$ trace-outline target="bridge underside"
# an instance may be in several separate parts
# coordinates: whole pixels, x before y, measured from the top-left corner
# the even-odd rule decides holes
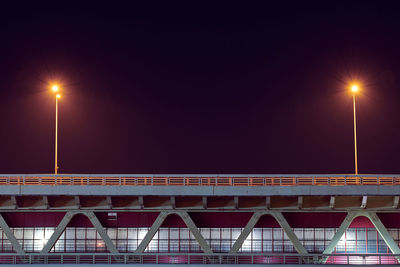
[[[301,186],[279,187],[260,187],[188,186],[136,186],[132,187],[116,186],[2,186],[0,190],[0,210],[32,209],[39,210],[69,210],[73,209],[104,210],[161,210],[165,209],[188,210],[268,210],[272,209],[317,211],[345,211],[351,209],[390,211],[398,210],[399,204],[400,186]]]

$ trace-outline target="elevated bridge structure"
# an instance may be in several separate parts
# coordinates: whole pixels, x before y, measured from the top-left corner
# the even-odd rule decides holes
[[[398,264],[400,259],[400,215],[399,211],[400,175],[180,175],[109,175],[66,174],[58,175],[36,174],[0,175],[0,264],[98,264],[142,264],[146,266],[177,263],[186,265],[221,264],[285,264],[289,265],[342,264]]]

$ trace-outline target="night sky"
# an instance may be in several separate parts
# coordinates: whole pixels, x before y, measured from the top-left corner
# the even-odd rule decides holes
[[[48,86],[52,81],[62,86],[59,114],[59,166],[62,173],[354,173],[352,98],[347,87],[352,80],[360,84],[361,91],[357,99],[359,173],[400,173],[400,90],[400,7],[389,1],[292,1],[209,1],[160,2],[148,1],[127,2],[107,1],[58,2],[20,1],[13,6],[0,5],[0,173],[51,173],[54,169],[54,121],[55,99]]]

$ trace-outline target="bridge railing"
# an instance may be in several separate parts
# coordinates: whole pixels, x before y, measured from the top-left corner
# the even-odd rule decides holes
[[[400,255],[388,254],[292,254],[203,254],[199,253],[195,254],[179,254],[163,253],[153,254],[149,253],[135,254],[108,254],[102,253],[88,254],[90,253],[82,254],[53,253],[43,254],[34,253],[26,254],[8,254],[2,253],[0,256],[0,264],[39,264],[43,265],[50,264],[197,264],[227,264],[231,265],[238,264],[321,264],[321,260],[328,257],[327,264],[398,264],[397,259]]]
[[[48,175],[50,174],[27,175],[23,174],[19,175],[12,174],[10,175],[0,175],[0,186],[7,185],[86,185],[109,186],[334,186],[357,185],[400,185],[400,175],[96,175],[74,174]]]

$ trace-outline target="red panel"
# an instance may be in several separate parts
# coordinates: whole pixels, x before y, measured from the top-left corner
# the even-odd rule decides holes
[[[341,224],[346,216],[346,213],[322,212],[288,212],[283,214],[286,219],[291,227],[296,228],[338,228]]]
[[[276,220],[275,218],[270,215],[265,215],[261,217],[255,226],[257,228],[280,228],[280,226]]]
[[[233,228],[245,227],[252,215],[252,212],[217,212],[199,213],[190,213],[190,215],[197,227],[202,228],[213,227],[228,228],[232,227]]]
[[[158,212],[121,212],[117,213],[117,217],[108,215],[116,212],[102,212],[96,213],[97,217],[104,227],[150,227],[154,222],[159,214]]]
[[[2,213],[5,220],[10,227],[56,227],[63,218],[65,214],[64,212],[55,212],[57,213],[49,212],[24,212],[8,213]]]
[[[194,212],[189,214],[198,227],[234,228],[245,227],[245,226],[253,214],[249,212]],[[347,213],[313,212],[287,212],[283,214],[292,228],[307,228],[320,227],[335,228],[339,227]],[[65,214],[64,212],[17,212],[15,213],[7,212],[2,214],[4,218],[10,227],[56,227],[59,223]],[[96,214],[104,227],[150,227],[158,216],[159,212],[119,212],[114,216],[115,212],[100,212]],[[400,213],[380,213],[379,216],[385,226],[389,228],[400,228]],[[82,215],[75,215],[68,226],[79,227],[92,227],[92,225],[86,216]],[[163,227],[187,227],[180,217],[176,215],[170,215],[163,224]],[[276,221],[270,216],[262,216],[255,227],[279,227]],[[364,227],[373,228],[372,224],[366,217],[357,217],[349,227]]]
[[[175,214],[171,214],[173,215],[168,216],[165,220],[162,225],[162,227],[176,227],[185,228],[187,227],[182,218],[179,216]]]
[[[252,215],[252,213],[242,212],[214,212],[200,213],[197,212],[189,214],[196,225],[201,228],[202,227],[244,227]],[[104,227],[150,227],[158,216],[159,212],[123,212],[117,213],[117,220],[115,220],[109,216],[107,212],[95,213]],[[165,227],[186,227],[182,219],[177,215],[174,214],[167,217],[162,226]]]
[[[72,218],[68,225],[68,227],[93,227],[93,225],[92,224],[87,216],[80,214],[78,214],[73,217]]]
[[[386,228],[400,228],[400,213],[378,213],[378,216]]]
[[[366,217],[362,216],[355,218],[352,222],[349,227],[352,228],[375,228],[371,221]]]

